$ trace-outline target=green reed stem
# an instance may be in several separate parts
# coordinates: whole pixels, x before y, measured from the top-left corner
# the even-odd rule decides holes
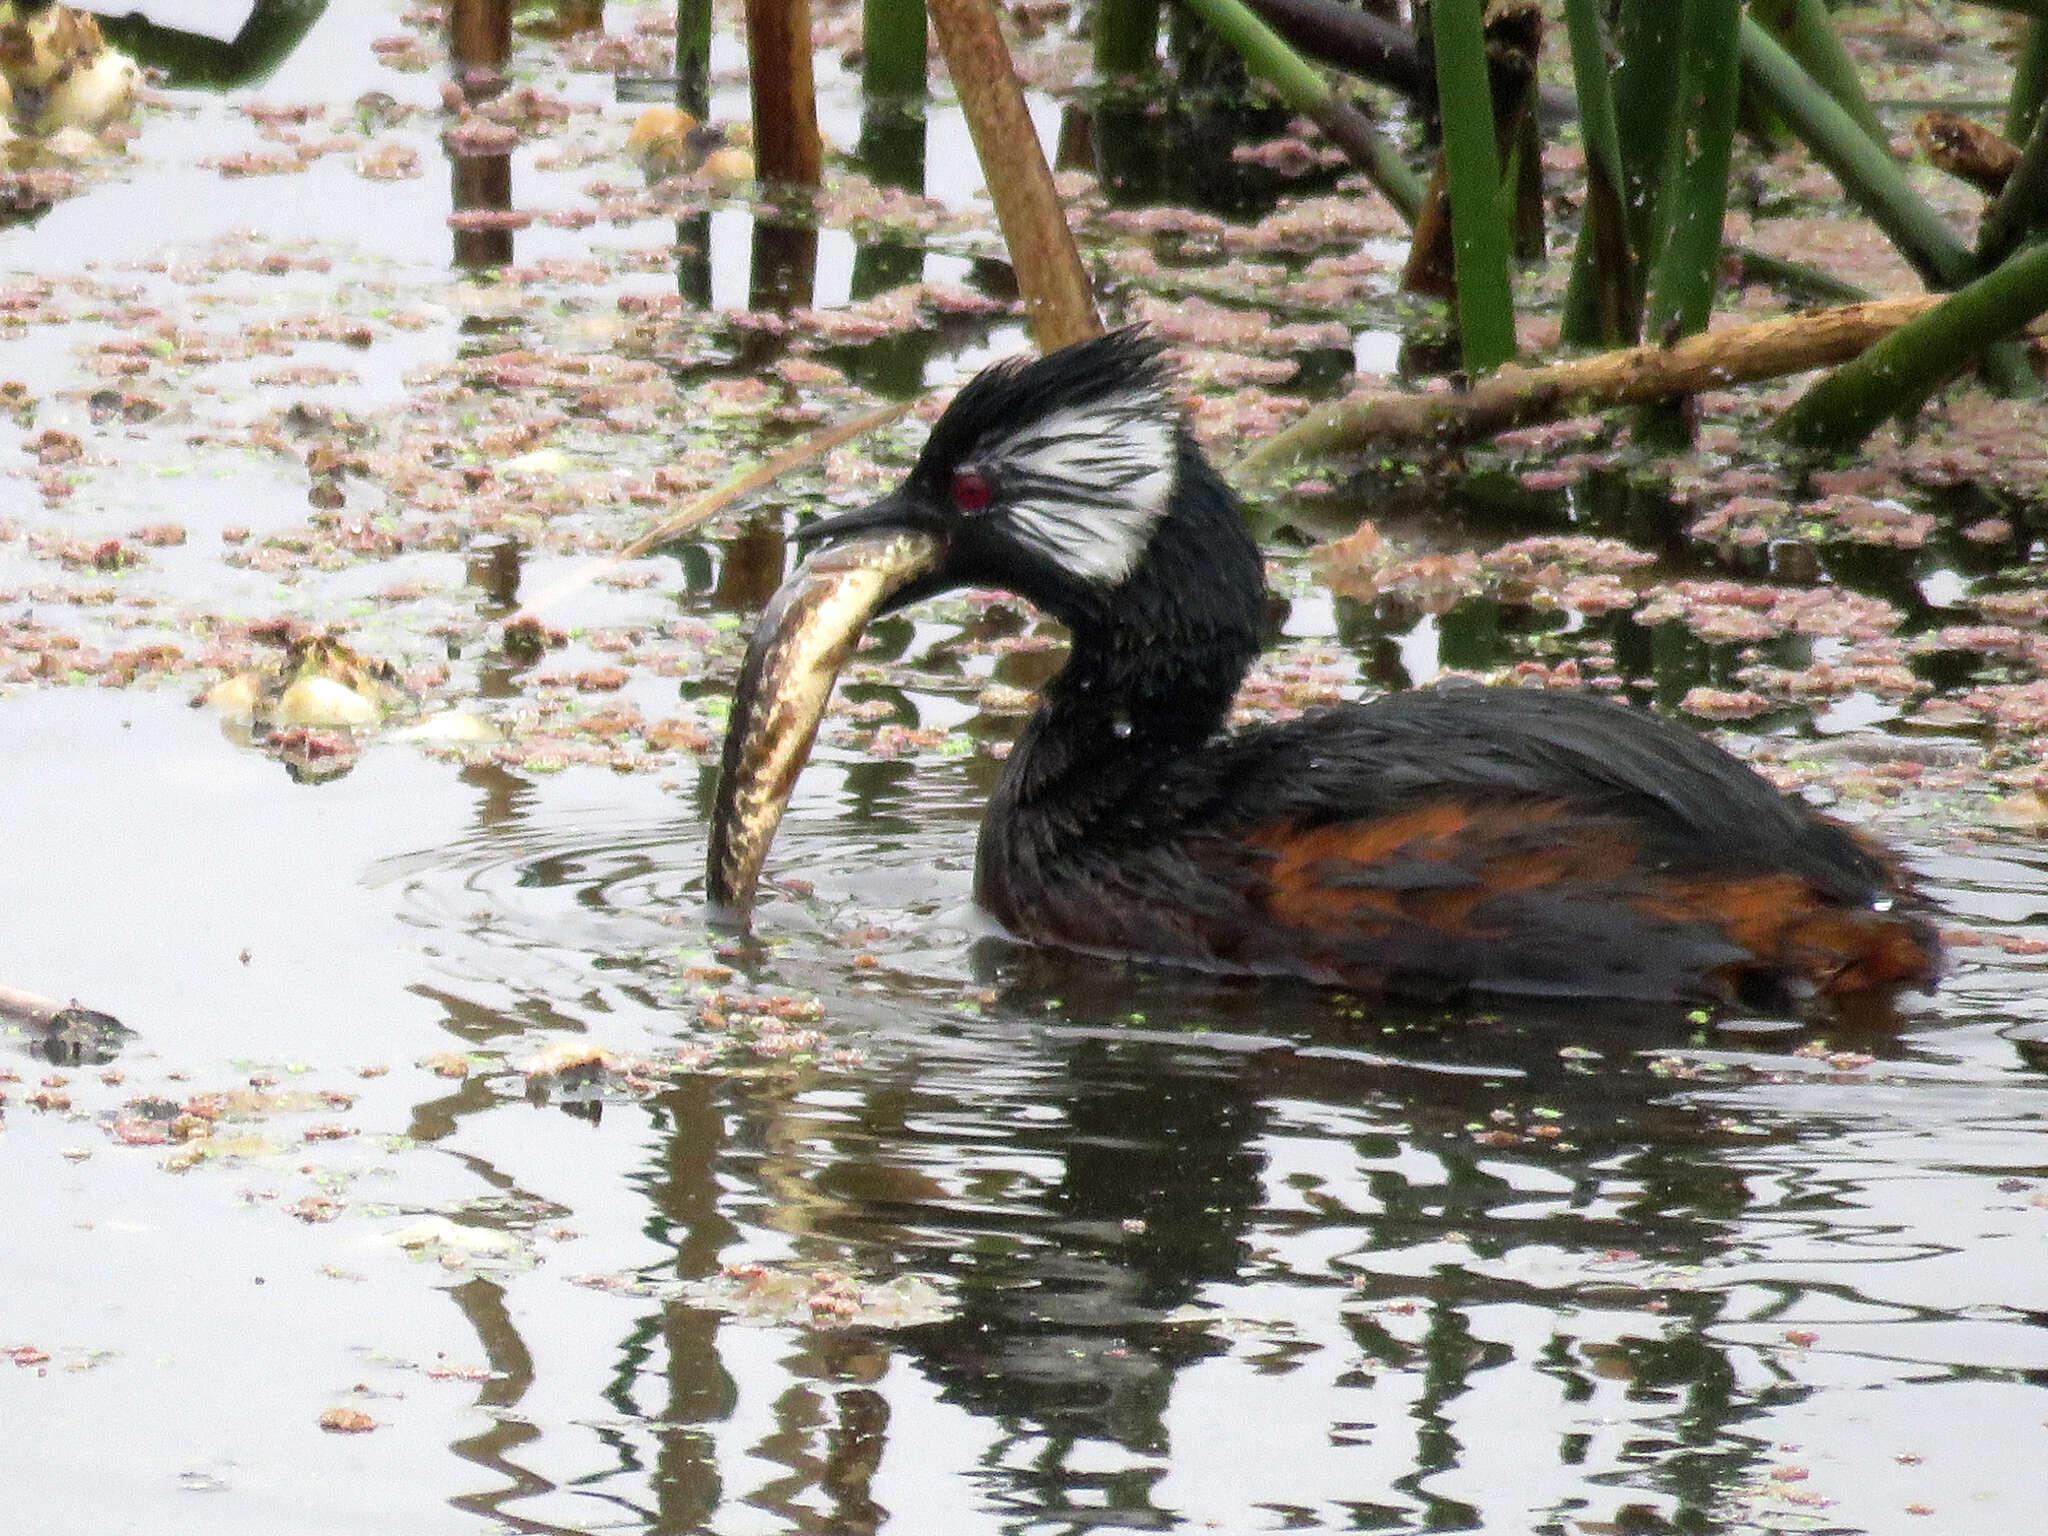
[[[713,28],[711,0],[678,0],[675,70],[677,106],[689,112],[701,122],[709,119],[709,58]]]
[[[1249,69],[1267,82],[1288,106],[1314,120],[1390,201],[1411,225],[1422,205],[1425,186],[1395,147],[1314,68],[1302,60],[1271,28],[1239,0],[1184,0],[1185,8],[1196,15],[1243,58]]]
[[[2048,92],[2048,18],[2036,18],[2029,23],[2017,61],[2009,95],[2005,135],[2010,142],[2023,143],[2030,137]]]
[[[1587,164],[1587,192],[1562,319],[1562,339],[1569,344],[1619,346],[1636,340],[1639,333],[1641,301],[1622,194],[1625,178],[1613,98],[1609,88],[1610,67],[1598,0],[1564,0],[1582,142]]]
[[[1492,370],[1515,355],[1514,310],[1509,276],[1510,222],[1500,196],[1501,172],[1497,151],[1480,0],[1432,0],[1431,13],[1452,231],[1458,323],[1466,372],[1476,377]]]
[[[1851,199],[1879,226],[1931,287],[1954,288],[1968,280],[1974,269],[1973,258],[1937,213],[1913,190],[1899,164],[1863,132],[1845,110],[1815,82],[1784,48],[1751,18],[1744,18],[1741,27],[1742,78],[1790,127],[1838,179]]]
[[[1677,111],[1670,126],[1662,213],[1665,232],[1648,282],[1647,325],[1649,334],[1661,337],[1669,327],[1682,336],[1705,329],[1719,278],[1722,230],[1737,102],[1737,66],[1742,18],[1741,0],[1685,0]]]
[[[2004,261],[2025,240],[2040,233],[2048,222],[2048,116],[2036,115],[2032,132],[2006,184],[1982,217],[1976,254],[1979,269],[1987,272]]]
[[[1790,442],[1817,451],[1845,451],[1856,446],[1887,417],[1914,412],[1938,386],[1962,371],[1997,343],[2015,335],[2048,309],[2048,242],[2028,248],[1991,273],[1956,291],[1933,309],[1878,342],[1858,358],[1839,367],[1815,384],[1779,418],[1775,431]]]
[[[1156,71],[1160,18],[1160,0],[1099,0],[1094,14],[1094,60],[1097,73],[1106,81],[1150,76]]]
[[[1671,0],[1621,0],[1615,13],[1615,60],[1611,80],[1623,174],[1621,193],[1638,283],[1657,253],[1662,232],[1659,215],[1669,129],[1676,108],[1682,12]]]
[[[921,99],[928,93],[927,54],[928,25],[924,0],[863,0],[863,36],[862,85],[867,98]]]
[[[1821,85],[1878,147],[1887,147],[1889,135],[1864,92],[1854,66],[1832,26],[1824,0],[1756,0],[1751,12],[1817,84]]]
[[[1810,265],[1743,246],[1732,246],[1727,249],[1738,270],[1738,281],[1772,284],[1795,295],[1834,304],[1859,303],[1876,297],[1871,290]]]

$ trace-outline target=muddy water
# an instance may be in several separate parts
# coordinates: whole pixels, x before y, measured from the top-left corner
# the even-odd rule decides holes
[[[2048,999],[2034,942],[2048,937],[2048,856],[1909,798],[1883,820],[1955,920],[2006,944],[1965,948],[1940,994],[1860,1031],[1593,1011],[1440,1017],[1287,986],[1226,984],[1023,952],[984,932],[967,902],[973,828],[1014,718],[989,704],[989,681],[1027,687],[1044,653],[1000,650],[1022,618],[956,602],[881,627],[847,696],[885,727],[946,733],[902,756],[834,727],[778,839],[755,948],[707,934],[698,908],[709,753],[632,774],[375,740],[345,776],[303,783],[186,702],[200,678],[132,689],[17,685],[0,698],[0,982],[77,997],[135,1030],[51,1058],[31,1031],[0,1037],[0,1531],[1068,1532],[1086,1529],[2023,1531],[2047,1526]],[[191,535],[119,585],[168,611],[303,612],[409,661],[447,656],[445,701],[506,712],[544,689],[491,650],[507,594],[458,547],[282,576],[220,559],[222,527],[292,531],[306,518],[304,470],[200,442],[193,416],[93,436],[72,370],[113,328],[85,317],[6,340],[0,359],[100,456],[77,496],[51,507],[9,477],[7,517],[92,540],[173,518]],[[354,379],[290,391],[345,410],[400,411],[409,374],[464,347],[477,317],[448,288],[443,172],[372,190],[324,159],[298,179],[225,181],[192,162],[249,134],[222,105],[181,94],[133,150],[138,167],[3,238],[14,275],[106,270],[169,305],[178,289],[147,263],[243,224],[349,244],[337,278],[297,274],[212,295],[268,314],[382,284],[433,322],[298,360],[348,360]],[[648,562],[648,586],[582,589],[557,615],[580,665],[592,630],[700,622],[717,633],[780,566],[780,507]],[[1275,626],[1350,693],[1521,654],[1480,607],[1389,626],[1283,572],[1292,599]],[[367,43],[397,24],[374,8],[338,7],[265,92],[273,99],[434,98],[432,79],[374,68]],[[6,619],[99,611],[54,560],[19,541],[0,545]],[[696,710],[717,686],[638,671],[624,692],[653,714]],[[1655,649],[1639,680],[1669,703],[1721,662]],[[196,425],[276,406],[244,365]],[[567,258],[618,233],[534,228],[520,256]],[[933,352],[938,378],[1003,344],[986,325]],[[1904,561],[1869,576],[1886,591],[1975,578]],[[543,206],[598,173],[519,164]],[[547,1072],[566,1044],[600,1049],[619,1071]],[[528,594],[577,568],[557,553],[529,561]],[[667,271],[606,279],[605,295],[675,286]],[[372,601],[400,582],[429,591],[420,611]],[[1479,508],[1424,509],[1504,539]],[[1784,730],[1866,731],[1873,712]],[[714,250],[713,296],[747,292]]]

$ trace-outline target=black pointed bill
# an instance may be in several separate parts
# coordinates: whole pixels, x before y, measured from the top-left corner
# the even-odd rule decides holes
[[[793,537],[800,548],[811,548],[851,537],[883,531],[911,530],[937,532],[937,520],[912,497],[900,491],[861,508],[811,523],[797,529]]]
[[[862,510],[804,528],[798,538],[832,540],[810,554],[768,602],[752,640],[735,688],[711,823],[706,891],[711,921],[744,928],[751,917],[758,881],[780,819],[810,751],[837,674],[851,654],[867,622],[901,590],[935,570],[942,548],[935,536],[906,525],[898,498],[891,497]]]

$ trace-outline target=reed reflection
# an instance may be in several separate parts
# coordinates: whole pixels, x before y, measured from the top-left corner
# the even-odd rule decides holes
[[[1150,1492],[1174,1451],[1167,1425],[1179,1376],[1233,1348],[1229,1335],[1189,1320],[1210,1294],[1284,1262],[1271,1248],[1313,1230],[1354,1233],[1342,1265],[1363,1305],[1347,1313],[1353,1343],[1403,1406],[1377,1439],[1401,1441],[1403,1474],[1378,1493],[1383,1508],[1430,1525],[1474,1523],[1480,1511],[1435,1486],[1485,1460],[1488,1421],[1466,1406],[1490,1371],[1538,1369],[1569,1376],[1596,1368],[1560,1322],[1563,1355],[1538,1362],[1474,1335],[1472,1319],[1509,1301],[1555,1307],[1557,1293],[1452,1265],[1412,1276],[1404,1256],[1448,1243],[1495,1256],[1529,1244],[1575,1251],[1653,1251],[1673,1265],[1710,1257],[1748,1203],[1742,1178],[1716,1162],[1714,1135],[1694,1110],[1662,1103],[1648,1074],[1575,1071],[1546,1030],[1501,1027],[1459,1037],[1425,1014],[1403,1023],[1416,1064],[1388,1051],[1384,1012],[1365,1022],[1321,995],[1172,981],[1147,989],[1148,1023],[1128,1023],[1129,975],[995,945],[1000,994],[988,1029],[853,1077],[797,1075],[698,1094],[688,1115],[666,1109],[671,1137],[694,1136],[702,1204],[662,1229],[693,1233],[672,1272],[685,1279],[715,1273],[718,1252],[701,1231],[773,1230],[789,1243],[792,1264],[942,1277],[957,1310],[946,1320],[894,1333],[797,1331],[779,1366],[793,1381],[773,1398],[774,1427],[749,1453],[786,1471],[732,1497],[782,1516],[790,1529],[874,1530],[884,1518],[870,1491],[890,1452],[889,1365],[909,1365],[990,1430],[980,1496],[1005,1518],[1153,1529],[1175,1518]],[[1659,1306],[1658,1338],[1628,1354],[1652,1421],[1684,1426],[1655,1473],[1681,1507],[1704,1511],[1745,1461],[1740,1428],[1759,1406],[1733,1390],[1734,1369],[1712,1337],[1722,1298],[1679,1290]],[[1370,1165],[1371,1208],[1326,1200],[1315,1217],[1275,1215],[1269,1181],[1276,1105],[1306,1102],[1363,1113],[1383,1129],[1353,1145]],[[671,1401],[703,1402],[721,1340],[657,1364]],[[1539,1221],[1504,1166],[1523,1160],[1576,1192]],[[1170,1039],[1170,1022],[1193,1012],[1238,1041],[1223,1051]],[[661,1498],[655,1529],[686,1531],[706,1507],[680,1494]],[[1590,1025],[1608,1043],[1642,1038],[1641,1014]],[[723,1149],[708,1158],[689,1116],[723,1119]],[[1114,1446],[1138,1460],[1109,1471],[1093,1447]],[[1534,1134],[1552,1123],[1567,1127],[1568,1152]],[[1389,1332],[1377,1307],[1424,1323]]]

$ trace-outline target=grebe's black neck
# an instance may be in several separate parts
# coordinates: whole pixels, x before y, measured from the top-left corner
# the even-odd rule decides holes
[[[1260,645],[1265,588],[1261,561],[1234,498],[1191,442],[1182,437],[1172,509],[1153,532],[1143,557],[1119,586],[1110,590],[1078,583],[1034,596],[1072,631],[1070,659],[1045,688],[1037,711],[1011,755],[985,826],[999,838],[1016,817],[1053,816],[1060,832],[1085,837],[1091,815],[1109,812],[1162,761],[1198,748],[1221,728],[1230,704]]]

